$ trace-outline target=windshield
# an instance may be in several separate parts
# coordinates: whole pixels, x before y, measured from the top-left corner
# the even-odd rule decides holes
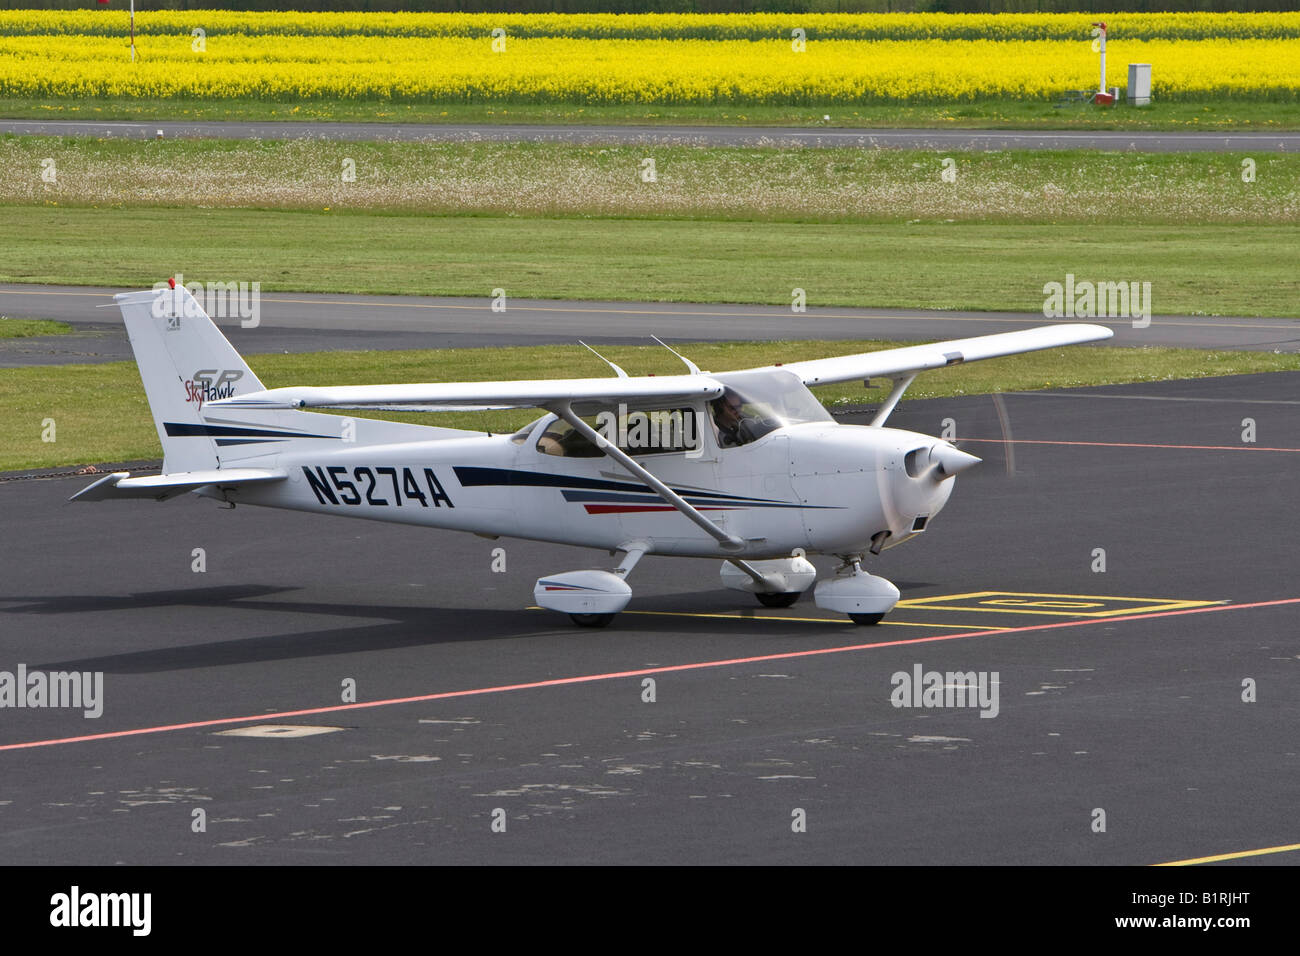
[[[780,427],[808,422],[832,422],[833,418],[793,372],[777,369],[716,374],[712,376],[727,386],[724,395],[710,403],[715,427],[720,445],[725,448],[750,443]]]

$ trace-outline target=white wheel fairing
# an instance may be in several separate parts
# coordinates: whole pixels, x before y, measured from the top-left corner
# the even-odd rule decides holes
[[[624,609],[632,596],[631,588],[621,577],[609,571],[597,570],[581,570],[546,576],[537,581],[534,591],[534,599],[538,606],[570,614],[615,614]]]
[[[814,599],[817,606],[823,609],[848,614],[884,614],[893,609],[900,596],[899,590],[890,581],[859,571],[819,582],[814,590]]]

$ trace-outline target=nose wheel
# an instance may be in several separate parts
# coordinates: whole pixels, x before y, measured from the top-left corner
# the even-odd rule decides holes
[[[573,623],[578,626],[597,628],[604,627],[611,623],[615,616],[613,613],[574,613],[569,615]]]
[[[850,613],[849,616],[855,625],[868,626],[878,625],[885,615],[883,614],[866,614]]]
[[[792,592],[770,593],[756,592],[755,596],[760,604],[769,608],[786,608],[795,604],[803,592]]]

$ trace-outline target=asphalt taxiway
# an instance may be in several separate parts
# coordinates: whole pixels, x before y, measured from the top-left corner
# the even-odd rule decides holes
[[[905,601],[877,628],[856,627],[804,600],[777,611],[717,587],[717,562],[646,558],[633,574],[630,608],[605,630],[575,629],[564,616],[529,608],[535,578],[605,560],[577,549],[247,508],[220,510],[210,501],[67,503],[88,478],[1,481],[0,667],[103,672],[103,715],[92,720],[70,710],[0,708],[0,859],[26,863],[636,863],[1143,864],[1225,857],[1234,864],[1300,862],[1294,807],[1300,795],[1300,589],[1293,573],[1298,522],[1291,489],[1300,452],[1299,375],[1277,374],[1003,396],[1003,416],[990,396],[903,403],[890,424],[935,434],[952,418],[963,447],[986,460],[961,477],[949,506],[919,538],[872,561],[870,569],[899,583]],[[997,716],[974,709],[893,707],[893,674],[979,671],[997,683]],[[493,548],[504,548],[505,571],[493,572]],[[1245,417],[1255,421],[1254,443],[1242,442]],[[206,571],[194,571],[194,548],[204,548]]]
[[[714,304],[606,302],[510,299],[505,312],[493,312],[488,298],[268,293],[260,295],[257,327],[245,329],[238,318],[214,319],[241,354],[359,349],[399,349],[570,344],[580,339],[593,344],[650,344],[650,334],[677,341],[704,341],[873,338],[904,340],[959,338],[1061,322],[1038,314],[871,308],[810,308],[804,313],[792,313],[788,307]],[[111,295],[123,289],[0,284],[0,314],[12,317],[52,318],[74,325],[74,334],[23,339],[0,339],[0,367],[130,360],[133,356]],[[1116,331],[1108,344],[1293,351],[1300,347],[1300,321],[1283,318],[1155,315],[1147,327],[1135,327],[1132,320],[1087,319]]]

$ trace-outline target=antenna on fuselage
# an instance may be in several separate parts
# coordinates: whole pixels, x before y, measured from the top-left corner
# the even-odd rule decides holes
[[[701,370],[697,365],[657,337],[652,334],[651,338],[659,344],[674,354],[686,364],[691,374],[702,374]]]
[[[596,351],[596,350],[580,340],[579,344],[586,348],[612,368],[618,377],[625,378],[629,377],[625,370]]]

